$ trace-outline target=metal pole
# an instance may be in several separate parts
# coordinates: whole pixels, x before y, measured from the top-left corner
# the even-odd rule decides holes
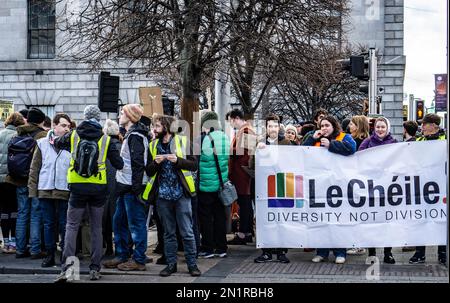
[[[374,48],[370,48],[369,51],[369,86],[368,90],[369,102],[369,114],[379,114],[378,110],[377,109],[377,64],[376,49]]]
[[[409,101],[408,105],[409,107],[409,111],[408,120],[415,120],[416,115],[415,110],[416,110],[415,107],[414,95],[412,94],[410,94],[409,97]]]
[[[450,126],[449,121],[450,123],[449,114],[449,106],[448,93],[449,92],[447,92],[446,109],[446,119],[447,123],[446,128],[447,136],[447,157],[446,157],[448,160],[449,152],[449,145],[448,130]],[[446,205],[447,207],[447,238],[446,259],[447,268],[448,270],[449,260],[449,226],[450,228],[448,216],[449,210],[449,205],[448,201]],[[447,159],[446,164],[447,162],[446,167],[447,181],[446,185],[447,191],[446,195],[448,198],[449,188],[449,180],[448,176],[449,172],[449,162]],[[449,12],[448,3],[447,5],[447,16],[446,21],[447,29],[446,38],[448,34],[448,20]],[[447,68],[449,63],[448,58],[448,38],[447,40],[447,54],[446,52],[447,60],[447,64],[446,66]],[[447,91],[448,91],[448,80],[448,76],[447,78]],[[448,67],[447,69],[447,75],[448,75]]]

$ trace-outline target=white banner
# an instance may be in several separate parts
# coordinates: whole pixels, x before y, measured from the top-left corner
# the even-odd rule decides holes
[[[257,247],[312,248],[387,247],[429,245],[445,245],[447,237],[446,170],[447,149],[445,141],[430,141],[424,142],[398,143],[372,148],[347,157],[332,153],[324,148],[300,146],[269,146],[256,152],[256,221]]]

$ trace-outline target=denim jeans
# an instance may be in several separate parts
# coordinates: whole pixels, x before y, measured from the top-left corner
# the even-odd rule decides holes
[[[27,240],[26,238],[28,226],[30,226],[30,236],[31,254],[39,254],[41,251],[41,231],[42,215],[38,198],[28,198],[28,189],[25,185],[24,187],[17,187],[16,191],[17,195],[18,211],[16,227],[16,249],[17,253],[22,254],[26,252],[27,248]]]
[[[158,198],[156,203],[159,216],[163,225],[164,233],[164,252],[167,264],[173,264],[177,263],[177,253],[178,245],[176,235],[176,227],[178,226],[183,242],[185,256],[188,267],[196,266],[196,245],[193,231],[191,199],[183,196],[183,197],[176,201],[171,201]]]
[[[55,239],[55,235],[56,223],[58,223],[59,234],[61,238],[60,246],[63,251],[64,249],[64,241],[66,228],[68,201],[64,200],[50,199],[39,199],[42,210],[42,214],[44,225],[44,234],[45,248],[48,254],[54,254],[56,250],[56,245],[57,239]]]
[[[146,229],[147,214],[144,205],[138,201],[135,195],[128,193],[118,197],[116,208],[113,219],[113,224],[114,240],[116,252],[116,256],[122,260],[127,260],[130,254],[129,245],[129,233],[131,232],[132,241],[134,245],[133,258],[138,264],[145,264],[147,245],[147,227]]]
[[[335,248],[331,249],[327,248],[318,248],[317,251],[317,255],[321,256],[322,257],[327,258],[329,255],[330,250],[332,250],[335,257],[346,257],[346,249],[344,248]]]
[[[196,247],[197,253],[199,252],[201,243],[199,228],[198,215],[198,200],[197,196],[191,198],[192,217],[193,225],[193,232],[194,234]]]

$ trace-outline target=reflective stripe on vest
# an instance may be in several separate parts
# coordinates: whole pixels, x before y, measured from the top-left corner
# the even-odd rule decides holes
[[[446,140],[445,134],[441,134],[438,138],[438,140]],[[423,137],[419,137],[415,140],[418,141],[429,141],[427,140],[426,139],[426,138],[422,136]]]
[[[107,184],[106,167],[106,163],[107,151],[109,146],[110,140],[110,136],[104,135],[97,141],[99,151],[99,155],[97,161],[98,169],[98,173],[88,178],[83,177],[77,174],[74,168],[77,147],[80,140],[78,135],[76,131],[74,131],[71,136],[71,155],[70,167],[68,171],[67,178],[69,184],[74,183],[79,183],[102,184]]]
[[[181,136],[175,135],[174,137],[176,149],[176,153],[177,157],[185,159],[185,155],[184,151],[186,147],[186,143],[187,139],[185,136]],[[195,183],[191,172],[187,170],[181,170],[183,175],[191,193],[195,193]],[[157,172],[152,176],[151,176],[142,195],[143,200],[148,200],[149,195],[153,187],[154,182],[157,176]],[[149,149],[151,153],[153,159],[155,159],[157,152],[157,145],[160,139],[156,139],[149,144]]]
[[[335,140],[338,141],[342,141],[344,138],[346,134],[343,132],[341,132],[336,138]],[[320,141],[319,141],[315,143],[314,146],[319,147],[321,146],[320,143],[321,145]]]

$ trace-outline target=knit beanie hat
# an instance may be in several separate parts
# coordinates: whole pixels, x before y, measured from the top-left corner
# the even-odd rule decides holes
[[[39,124],[43,122],[44,122],[46,116],[45,115],[40,109],[33,107],[28,111],[27,120],[30,123]]]
[[[95,105],[88,105],[84,110],[85,121],[86,120],[96,119],[99,123],[100,119],[100,109]]]
[[[291,124],[285,127],[285,133],[290,130],[293,131],[294,131],[296,137],[298,135],[297,132],[297,131],[296,127]]]
[[[141,118],[143,114],[143,109],[141,105],[139,104],[127,104],[122,109],[124,113],[132,123],[134,123],[138,122]]]
[[[217,113],[212,111],[207,111],[205,112],[204,112],[201,118],[201,127],[203,127],[206,121],[215,121],[215,123],[209,122],[207,125],[207,126],[216,128],[219,119]]]

